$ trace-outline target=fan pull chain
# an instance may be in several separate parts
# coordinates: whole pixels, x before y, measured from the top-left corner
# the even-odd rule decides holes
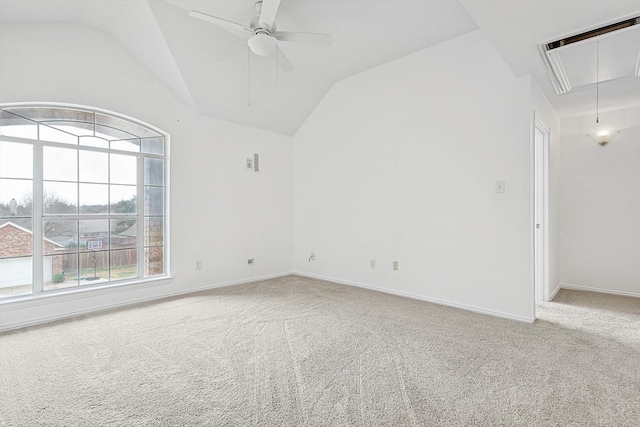
[[[596,115],[597,115],[596,119],[596,123],[599,123],[599,42],[597,42],[597,53],[596,82]]]
[[[279,59],[278,52],[279,50],[277,46],[276,45],[275,53],[276,59],[275,63],[276,69],[276,86],[278,85],[278,81],[279,73],[278,75],[279,61],[278,63]]]
[[[250,108],[251,104],[251,51],[249,47],[247,48],[248,52],[248,81],[247,79],[248,85],[248,105]]]

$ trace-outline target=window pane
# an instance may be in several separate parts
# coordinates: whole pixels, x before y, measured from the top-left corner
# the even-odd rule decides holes
[[[99,113],[96,113],[95,120],[97,124],[123,131],[132,136],[139,137],[150,137],[159,136],[156,132],[148,128],[129,121],[128,120]]]
[[[78,234],[77,230],[78,222],[75,220],[65,220],[61,221],[43,221],[44,247],[44,254],[48,255],[50,254],[76,252],[78,248]]]
[[[163,217],[145,217],[144,222],[144,246],[163,246]]]
[[[59,120],[63,120],[87,122],[93,122],[93,112],[61,107],[45,107],[40,106],[36,107],[12,107],[4,109],[36,121]]]
[[[78,139],[80,140],[79,141],[80,145],[87,146],[103,148],[109,148],[109,141],[106,139],[101,138],[92,136],[83,136]]]
[[[77,136],[93,136],[94,131],[93,128],[93,123],[78,122],[70,121],[53,121],[49,122],[40,122],[49,126],[64,132],[70,133]]]
[[[0,179],[0,217],[28,217],[32,216],[32,197],[33,181],[28,180]]]
[[[144,181],[145,185],[156,185],[160,186],[164,185],[164,162],[162,159],[148,158],[144,158]]]
[[[142,146],[142,153],[159,154],[164,154],[164,138],[160,137],[155,138],[146,138],[141,140]]]
[[[96,125],[95,129],[96,135],[106,139],[112,140],[120,140],[137,139],[137,135],[126,132],[121,130],[117,128],[106,126],[100,125]]]
[[[108,190],[109,186],[105,184],[80,184],[80,214],[108,214]]]
[[[108,159],[108,153],[103,153],[90,151],[80,150],[79,155],[80,166],[79,170],[80,178],[79,180],[83,182],[108,183],[109,176]]]
[[[77,145],[78,143],[78,137],[74,135],[46,125],[40,123],[39,128],[39,139],[43,141],[49,141]]]
[[[0,297],[6,297],[30,294],[32,291],[32,257],[24,258],[10,258],[0,259]]]
[[[111,221],[111,230],[110,243],[112,249],[136,247],[137,237],[137,220],[133,219],[116,219]]]
[[[44,290],[50,290],[66,288],[78,286],[78,253],[64,253],[51,256],[45,256],[43,259],[44,265],[43,276],[44,286]]]
[[[136,195],[137,187],[133,186],[117,185],[110,185],[111,209],[111,213],[137,213],[137,204]]]
[[[0,220],[0,258],[21,257],[30,256],[33,254],[32,225],[32,219],[23,219],[18,221],[8,220]]]
[[[0,111],[0,136],[10,136],[37,140],[37,124],[33,122],[4,111]]]
[[[80,245],[79,247],[80,251],[85,251],[108,250],[109,246],[108,231],[109,221],[105,219],[103,220],[79,220],[80,241]]]
[[[78,184],[74,183],[58,182],[51,182],[45,181],[43,184],[43,208],[44,214],[56,215],[57,214],[77,214],[77,196]]]
[[[110,149],[127,151],[136,152],[140,152],[140,139],[131,139],[129,140],[119,140],[111,141]]]
[[[82,253],[79,254],[80,264],[80,270],[79,285],[87,285],[109,281],[109,253],[105,251],[92,251],[94,252]]]
[[[30,294],[32,291],[32,264],[33,244],[32,223],[32,219],[12,219],[8,220],[0,220],[0,297],[6,297]]]
[[[163,268],[164,264],[164,252],[163,247],[151,247],[145,248],[144,257],[144,264],[145,277],[159,275],[163,274],[164,272]]]
[[[75,149],[71,149],[52,147],[43,147],[43,178],[46,180],[73,181],[77,181],[77,159],[78,151]]]
[[[164,187],[146,187],[145,185],[144,192],[145,199],[144,210],[144,215],[163,215],[163,197]]]
[[[111,163],[110,164],[110,182],[113,184],[126,184],[137,185],[137,160],[135,156],[112,154],[110,156]]]
[[[7,178],[20,178],[33,179],[33,146],[29,144],[23,144],[4,141],[0,141],[0,177]]]
[[[110,274],[111,280],[119,280],[137,277],[137,270],[136,266],[137,262],[137,253],[136,249],[129,249],[125,250],[110,251],[111,263],[111,270]]]

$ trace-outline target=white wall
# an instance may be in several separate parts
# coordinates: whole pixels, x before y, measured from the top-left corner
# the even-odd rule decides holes
[[[602,124],[608,123],[621,130],[607,146],[601,147],[586,135],[594,125],[594,115],[562,120],[560,239],[559,267],[562,286],[640,296],[640,107],[600,114]]]
[[[532,80],[532,104],[535,114],[550,129],[550,135],[548,155],[548,174],[547,178],[548,188],[546,233],[548,250],[546,263],[547,277],[547,286],[544,290],[544,298],[547,302],[559,288],[559,268],[558,264],[559,242],[560,176],[561,168],[560,151],[561,147],[560,140],[561,136],[560,121],[554,110],[535,80]]]
[[[50,101],[93,106],[121,113],[145,121],[171,134],[171,271],[174,279],[161,285],[146,287],[120,287],[117,292],[105,291],[86,292],[82,297],[47,297],[48,304],[29,302],[0,305],[0,329],[64,314],[73,313],[220,284],[291,272],[292,197],[291,138],[231,123],[200,116],[181,102],[149,72],[104,34],[89,28],[64,24],[2,25],[0,32],[0,102]],[[245,157],[260,153],[260,173],[247,172],[244,167]],[[203,270],[195,271],[195,259],[203,259]],[[248,268],[245,261],[250,257],[256,258],[256,265]]]
[[[533,320],[533,284],[531,162],[531,86],[528,76],[517,80],[481,32],[474,32],[356,75],[336,84],[297,133],[293,140],[294,190],[294,270],[303,273],[525,320]],[[506,180],[506,192],[498,195],[494,192],[495,180]],[[369,269],[369,259],[377,259],[377,269]],[[399,271],[392,271],[392,260],[399,261]],[[311,251],[316,253],[316,262],[307,262]]]

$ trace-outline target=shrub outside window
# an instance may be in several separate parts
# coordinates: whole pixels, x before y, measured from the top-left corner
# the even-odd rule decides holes
[[[145,278],[167,276],[166,242],[167,188],[166,134],[148,125],[111,113],[80,107],[17,104],[0,106],[0,299],[33,294],[51,293],[61,289],[83,288],[138,281]]]

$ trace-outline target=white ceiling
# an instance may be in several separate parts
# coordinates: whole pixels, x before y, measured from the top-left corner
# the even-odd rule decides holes
[[[332,35],[332,46],[279,44],[296,69],[290,73],[277,75],[274,57],[251,56],[251,73],[248,77],[248,52],[245,46],[238,46],[232,58],[223,62],[217,58],[241,40],[235,35],[206,22],[188,17],[187,12],[193,9],[246,25],[256,13],[253,0],[0,0],[0,22],[67,22],[91,26],[107,33],[151,71],[181,99],[202,114],[292,136],[334,83],[348,76],[480,28],[492,42],[516,75],[534,74],[550,101],[561,117],[585,114],[593,110],[593,94],[587,89],[556,96],[547,78],[535,45],[591,29],[622,18],[640,14],[639,1],[587,0],[481,0],[283,0],[276,20],[279,30],[327,33]],[[602,110],[640,105],[640,79],[605,85],[600,92]]]

